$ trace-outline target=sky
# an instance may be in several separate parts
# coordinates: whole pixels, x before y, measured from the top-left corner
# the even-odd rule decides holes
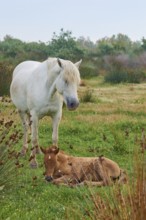
[[[144,36],[146,39],[146,0],[0,0],[0,40],[3,40],[4,36],[9,35],[13,37],[27,42],[36,41],[36,42],[41,41],[46,43],[51,41],[54,31],[58,36],[62,27],[66,31],[71,31],[73,37],[78,38],[82,36],[89,39],[94,42],[102,38],[106,37],[110,37],[119,33],[125,34],[133,41],[140,41]]]

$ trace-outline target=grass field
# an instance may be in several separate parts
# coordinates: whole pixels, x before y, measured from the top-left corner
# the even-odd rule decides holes
[[[66,152],[76,156],[96,156],[103,155],[118,162],[121,167],[127,170],[129,176],[133,176],[133,164],[136,162],[134,158],[135,151],[140,152],[143,145],[145,148],[145,141],[144,137],[146,124],[146,84],[129,84],[111,85],[102,83],[102,78],[96,78],[88,80],[84,80],[84,86],[80,87],[79,92],[81,103],[79,107],[75,112],[68,112],[64,105],[62,120],[59,129],[59,147]],[[12,151],[18,152],[21,147],[21,124],[18,115],[14,110],[12,103],[7,102],[8,97],[0,102],[0,146],[2,155],[0,156],[1,162],[0,170],[1,174],[0,181],[0,220],[15,220],[19,219],[24,220],[43,220],[47,219],[52,220],[77,219],[95,219],[95,204],[92,197],[98,195],[102,197],[108,196],[113,189],[113,187],[92,188],[88,187],[69,188],[62,186],[58,187],[44,181],[43,173],[44,169],[43,164],[43,155],[38,155],[39,168],[30,170],[28,161],[30,153],[30,149],[25,158],[19,158],[19,165],[18,160],[15,156],[11,159]],[[45,117],[40,121],[39,128],[39,140],[40,146],[46,147],[51,144],[51,118]],[[14,121],[12,125],[6,125],[10,120]],[[15,138],[10,138],[13,133],[16,133]]]

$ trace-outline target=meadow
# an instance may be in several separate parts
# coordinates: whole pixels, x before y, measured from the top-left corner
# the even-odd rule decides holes
[[[63,110],[63,115],[59,129],[59,148],[68,153],[77,156],[98,156],[103,155],[117,162],[122,168],[126,170],[129,176],[129,181],[134,182],[135,173],[134,172],[135,165],[141,160],[141,151],[145,157],[146,143],[145,135],[146,121],[146,83],[136,84],[127,84],[127,83],[115,85],[104,83],[102,77],[97,77],[88,80],[84,80],[79,89],[79,95],[81,102],[79,108],[75,111],[69,112],[64,105]],[[110,218],[99,217],[97,211],[105,210],[105,205],[104,200],[111,204],[110,209],[115,206],[113,194],[115,187],[100,187],[102,188],[82,186],[84,187],[69,188],[64,186],[56,186],[46,182],[43,175],[44,169],[42,154],[37,156],[39,167],[36,169],[30,169],[29,162],[30,149],[24,158],[19,156],[18,152],[20,151],[22,142],[22,133],[20,120],[13,104],[9,101],[9,97],[1,98],[0,105],[0,170],[1,174],[0,181],[0,220],[15,220],[19,219],[24,220],[43,220],[47,219],[52,220],[77,219],[107,219],[130,219],[126,213],[124,217],[117,217],[117,213]],[[39,140],[40,146],[46,147],[51,145],[51,139],[52,131],[50,117],[44,117],[39,124]],[[115,191],[120,193],[120,200],[123,194],[127,192],[126,186],[122,186]],[[120,215],[121,205],[118,208]],[[130,190],[130,197],[132,192]],[[146,208],[146,202],[144,206]]]

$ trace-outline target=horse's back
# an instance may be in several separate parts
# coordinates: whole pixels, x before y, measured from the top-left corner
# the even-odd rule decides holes
[[[18,74],[20,74],[25,73],[23,74],[29,73],[29,74],[35,70],[40,64],[40,62],[34,61],[25,61],[21,63],[16,66],[13,72],[13,78]]]

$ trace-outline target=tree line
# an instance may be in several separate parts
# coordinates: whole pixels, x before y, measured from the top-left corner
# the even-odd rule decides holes
[[[80,69],[81,77],[84,78],[95,77],[99,75],[103,75],[106,82],[116,83],[125,82],[129,82],[138,83],[142,81],[146,80],[146,39],[143,38],[139,41],[134,42],[126,35],[122,34],[114,35],[111,37],[106,37],[93,42],[88,38],[81,37],[77,39],[73,37],[71,31],[65,31],[61,29],[59,34],[53,33],[52,39],[48,42],[45,43],[40,41],[38,42],[24,42],[19,39],[13,38],[12,36],[6,35],[3,40],[0,40],[0,96],[9,94],[9,88],[11,80],[14,67],[19,63],[26,60],[30,60],[43,61],[49,57],[59,57],[64,59],[68,59],[75,62],[82,58],[83,62]]]

